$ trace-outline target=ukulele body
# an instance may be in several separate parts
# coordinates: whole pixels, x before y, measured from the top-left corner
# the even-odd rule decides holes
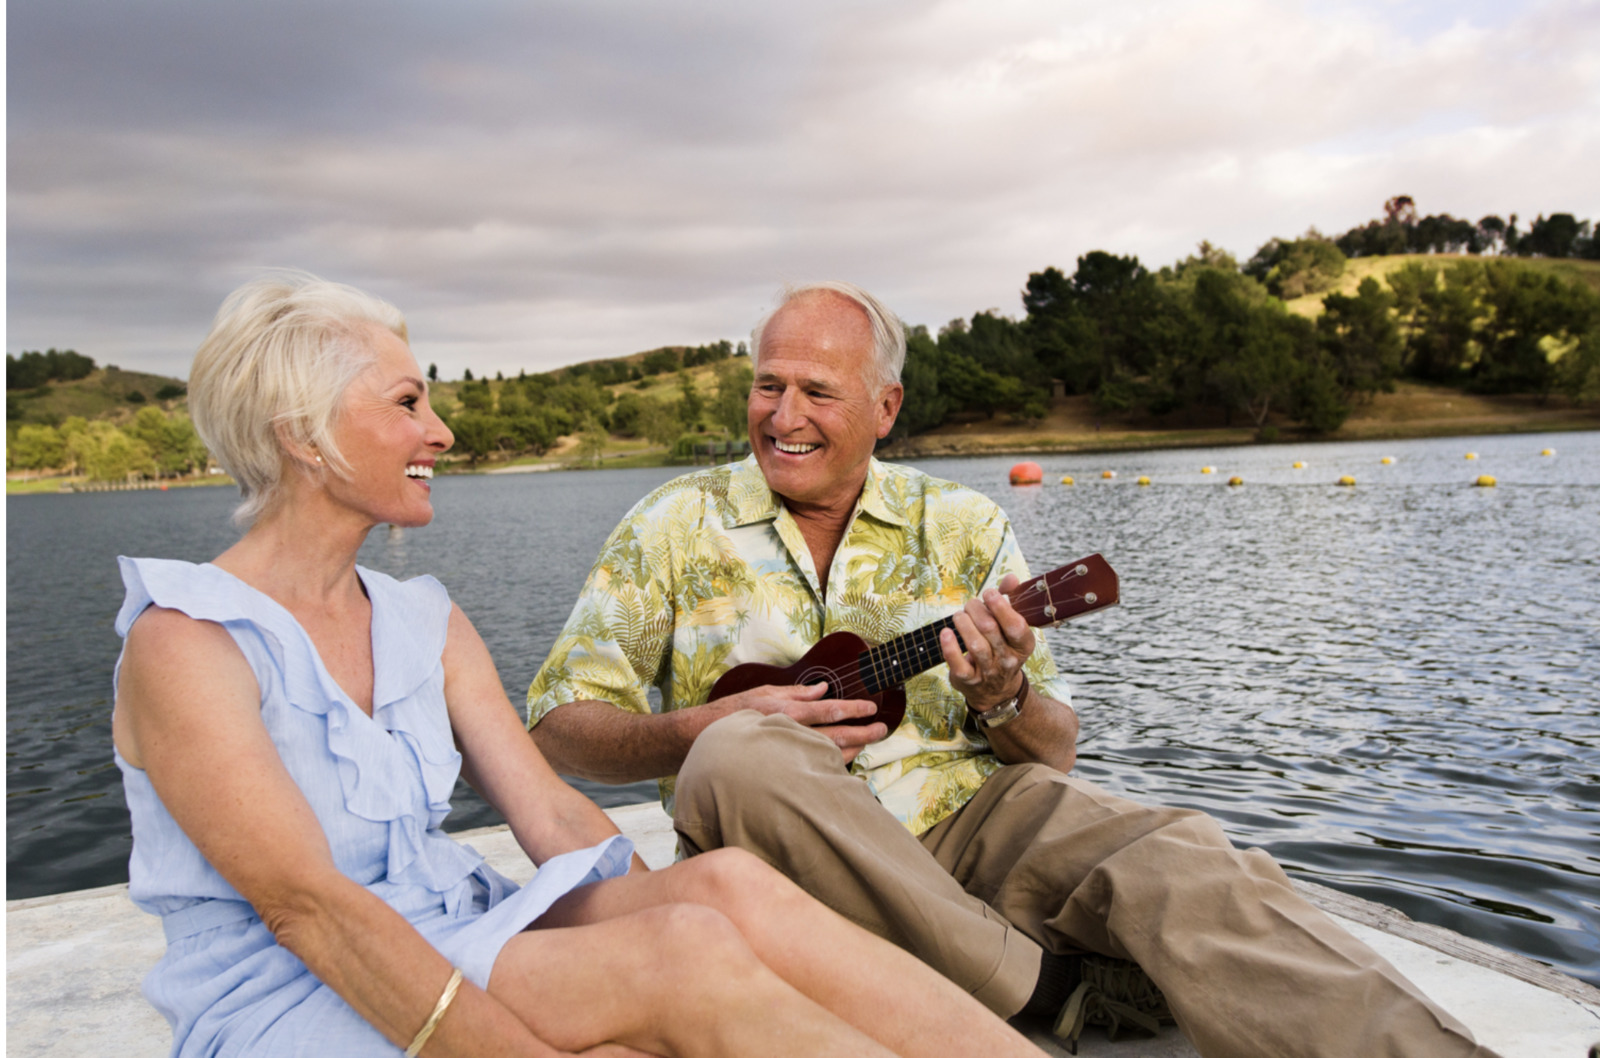
[[[906,708],[906,697],[903,684],[877,693],[843,694],[840,687],[862,686],[860,668],[862,656],[870,645],[851,632],[839,631],[823,637],[796,662],[786,667],[752,663],[738,665],[726,672],[714,683],[708,700],[715,700],[762,686],[807,685],[825,681],[830,684],[824,698],[862,698],[873,701],[878,707],[877,714],[840,721],[843,725],[860,726],[882,721],[891,734],[901,724]]]

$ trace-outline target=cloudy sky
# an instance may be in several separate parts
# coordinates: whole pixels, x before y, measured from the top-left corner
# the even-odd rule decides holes
[[[1595,0],[984,0],[772,3],[594,0],[561,3],[389,0],[13,0],[9,3],[7,350],[71,346],[105,363],[181,376],[216,307],[230,288],[270,266],[295,266],[373,290],[407,312],[418,357],[445,373],[533,370],[656,347],[740,337],[784,281],[840,276],[875,289],[909,322],[933,325],[991,307],[1016,315],[1027,274],[1098,248],[1170,264],[1206,238],[1245,258],[1270,236],[1339,231],[1376,216],[1388,195],[1411,193],[1422,212],[1600,215],[1600,3]]]

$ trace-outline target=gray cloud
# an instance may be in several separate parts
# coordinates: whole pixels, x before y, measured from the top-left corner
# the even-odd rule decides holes
[[[408,312],[419,357],[446,371],[513,371],[741,334],[784,280],[839,275],[874,287],[910,321],[934,324],[990,306],[1014,313],[1027,273],[1100,247],[1166,264],[1206,237],[1245,256],[1269,236],[1364,222],[1390,193],[1410,192],[1427,211],[1600,214],[1591,176],[1600,157],[1600,15],[1592,1],[1483,6],[1401,3],[1162,2],[1120,6],[1052,0],[763,6],[619,2],[557,5],[350,2],[311,4],[87,3],[64,0],[10,9],[9,348],[73,345],[97,359],[180,375],[225,291],[267,266],[299,266],[372,289]]]

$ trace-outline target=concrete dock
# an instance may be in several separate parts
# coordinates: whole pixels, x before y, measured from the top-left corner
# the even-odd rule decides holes
[[[142,998],[138,982],[165,950],[160,922],[132,906],[122,885],[7,903],[7,1055],[69,1058],[114,1053],[123,1058],[162,1058],[170,1051],[171,1035],[165,1022]],[[1507,1058],[1586,1058],[1590,1046],[1600,1042],[1600,990],[1536,963],[1441,929],[1414,922],[1399,912],[1318,886],[1300,885],[1303,894],[1401,969],[1438,1003],[1472,1028],[1480,1041]],[[653,868],[673,861],[675,837],[659,804],[615,808],[608,812]],[[1155,1039],[1130,1036],[1110,1044],[1099,1029],[1087,1030],[1079,1053],[1090,1058],[1191,1058],[1196,1054],[1174,1027]],[[454,835],[479,850],[497,870],[522,883],[535,871],[503,826]],[[1043,1031],[1033,1034],[1045,1054],[1066,1055]]]

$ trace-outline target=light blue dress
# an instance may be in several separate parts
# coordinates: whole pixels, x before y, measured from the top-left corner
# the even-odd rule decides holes
[[[565,893],[581,885],[627,873],[633,846],[623,837],[553,858],[521,889],[440,830],[460,767],[444,703],[442,658],[451,606],[445,589],[430,576],[403,582],[357,567],[371,601],[374,668],[373,716],[368,717],[332,679],[303,629],[284,607],[216,566],[166,560],[119,558],[127,594],[115,626],[122,637],[151,603],[223,625],[243,653],[258,680],[263,719],[285,765],[320,820],[339,870],[396,909],[474,984],[484,987],[501,947]],[[134,829],[129,894],[139,908],[162,917],[168,951],[144,981],[144,993],[174,1028],[174,1055],[290,1055],[391,1056],[400,1052],[275,940],[253,909],[204,858],[163,806],[145,773],[117,756]]]

